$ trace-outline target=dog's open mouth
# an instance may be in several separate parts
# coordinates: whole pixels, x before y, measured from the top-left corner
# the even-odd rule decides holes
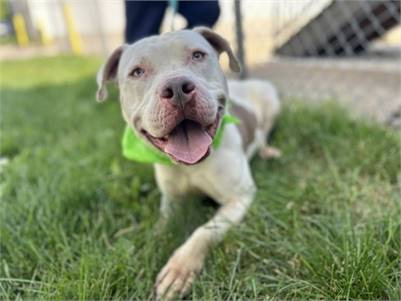
[[[219,110],[214,123],[205,127],[193,120],[185,119],[178,124],[169,134],[161,138],[154,137],[145,131],[142,131],[151,143],[159,149],[170,156],[174,161],[190,165],[198,163],[207,157],[210,152],[210,147],[212,143],[218,127],[221,118],[222,110]]]

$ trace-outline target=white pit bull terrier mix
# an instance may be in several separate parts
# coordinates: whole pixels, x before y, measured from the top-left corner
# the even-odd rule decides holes
[[[270,83],[261,80],[231,81],[227,82],[219,63],[219,55],[225,51],[229,58],[229,66],[234,71],[240,71],[239,64],[226,40],[206,27],[199,27],[192,30],[183,30],[145,38],[131,45],[124,45],[115,50],[100,70],[97,77],[98,85],[97,100],[102,101],[107,98],[106,82],[113,81],[118,83],[122,113],[125,120],[135,133],[147,144],[167,155],[175,164],[154,164],[157,183],[162,193],[161,206],[161,214],[165,217],[169,216],[172,203],[183,199],[190,192],[199,192],[214,199],[221,207],[210,221],[196,229],[186,242],[176,250],[157,277],[155,287],[157,299],[169,300],[187,294],[196,276],[201,270],[206,256],[210,247],[221,240],[226,232],[234,225],[241,221],[253,199],[255,186],[249,167],[248,160],[259,150],[260,156],[264,158],[280,156],[280,151],[266,145],[266,138],[281,107],[275,90]],[[219,148],[212,148],[213,139],[224,115],[227,110],[242,121],[238,124],[226,124]]]

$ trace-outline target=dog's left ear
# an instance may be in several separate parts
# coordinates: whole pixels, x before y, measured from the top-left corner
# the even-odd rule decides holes
[[[216,50],[220,55],[222,52],[226,52],[228,56],[229,60],[229,65],[231,70],[236,72],[240,72],[241,69],[240,64],[238,60],[234,54],[227,40],[207,27],[195,27],[193,30],[198,33],[202,35]]]
[[[97,79],[98,89],[96,94],[96,98],[98,102],[102,102],[106,100],[108,96],[107,83],[111,81],[116,81],[117,77],[117,72],[120,59],[123,52],[126,46],[127,45],[122,45],[113,51],[113,52],[109,57],[106,62],[102,65],[97,74]]]

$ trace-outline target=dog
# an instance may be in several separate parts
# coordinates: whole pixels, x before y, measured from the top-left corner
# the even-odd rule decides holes
[[[100,69],[97,76],[98,89],[97,94],[98,102],[107,99],[107,82],[114,81],[118,85],[123,118],[129,127],[147,146],[164,154],[171,160],[172,164],[154,163],[156,182],[162,194],[160,209],[163,219],[173,215],[172,206],[182,201],[191,193],[197,193],[213,198],[220,206],[213,218],[195,230],[192,234],[173,254],[156,278],[155,291],[157,299],[169,300],[186,295],[190,290],[194,280],[201,270],[206,256],[211,247],[220,241],[231,227],[241,221],[252,201],[256,190],[248,162],[258,151],[261,158],[280,157],[280,151],[268,145],[266,139],[280,110],[280,102],[275,89],[270,83],[262,80],[227,81],[219,63],[219,57],[224,51],[228,56],[230,69],[236,72],[240,71],[239,63],[226,39],[206,27],[197,27],[192,30],[182,30],[145,38],[130,45],[122,45],[115,50]],[[227,113],[235,116],[240,122],[225,124],[219,147],[212,145]]]

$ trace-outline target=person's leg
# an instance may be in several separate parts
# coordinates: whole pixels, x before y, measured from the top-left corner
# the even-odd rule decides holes
[[[216,23],[220,14],[220,9],[218,1],[214,0],[215,1],[178,1],[178,12],[186,18],[187,22],[187,28],[192,28],[196,26],[202,25],[206,26],[211,27]]]
[[[158,34],[163,18],[167,5],[167,1],[132,1],[126,0],[125,3],[126,25],[125,32],[125,41],[128,43],[132,43],[139,39],[152,35]]]

